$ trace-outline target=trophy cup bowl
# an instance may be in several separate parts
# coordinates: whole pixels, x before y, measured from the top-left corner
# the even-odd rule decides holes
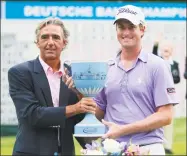
[[[96,62],[92,61],[88,62],[76,61],[75,62],[71,62],[71,68],[72,76],[76,89],[86,97],[93,97],[102,90],[105,84],[106,77],[108,69],[108,63],[106,62]],[[91,113],[87,113],[82,121],[75,125],[74,130],[74,136],[77,137],[99,137],[105,134],[105,125],[100,122],[95,116],[95,115]]]

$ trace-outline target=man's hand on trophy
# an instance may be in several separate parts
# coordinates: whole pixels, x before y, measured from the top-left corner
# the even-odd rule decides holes
[[[102,119],[102,123],[108,127],[108,132],[101,137],[104,139],[109,138],[110,139],[114,139],[118,138],[123,135],[123,126],[121,125],[116,124],[112,122],[104,121],[106,120]]]
[[[69,72],[67,68],[64,69],[65,72],[62,77],[63,82],[69,87],[67,88],[72,88],[70,89],[74,88],[74,83],[72,78],[73,77],[69,75]]]
[[[95,114],[97,105],[93,99],[91,98],[82,98],[76,105],[77,112],[78,114],[81,113],[91,113]]]

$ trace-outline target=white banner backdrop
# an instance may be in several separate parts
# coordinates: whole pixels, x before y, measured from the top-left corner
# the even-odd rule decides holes
[[[39,52],[37,48],[34,43],[34,39],[35,37],[34,32],[37,25],[40,20],[2,20],[1,33],[1,100],[1,104],[2,124],[16,124],[17,122],[15,108],[9,96],[8,89],[7,72],[10,67],[16,64],[27,60],[34,59],[38,56]],[[112,23],[112,21],[80,21],[72,21],[64,20],[65,25],[70,32],[69,44],[67,48],[62,55],[62,60],[82,60],[86,59],[91,60],[105,60],[113,58],[116,54],[120,47],[117,41],[115,31],[115,27]],[[176,117],[185,116],[186,112],[185,96],[186,90],[185,84],[186,82],[183,77],[186,52],[186,34],[183,32],[186,32],[185,22],[169,21],[171,22],[163,21],[147,21],[147,32],[143,38],[143,42],[144,48],[148,52],[152,52],[153,44],[156,37],[160,32],[164,32],[164,38],[173,42],[174,48],[174,59],[179,62],[181,74],[181,83],[176,85],[177,91],[178,96],[180,101],[180,105],[176,106]]]

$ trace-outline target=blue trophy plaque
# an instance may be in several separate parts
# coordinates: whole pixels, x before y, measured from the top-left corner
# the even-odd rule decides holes
[[[81,62],[75,61],[77,62],[71,62],[71,68],[72,76],[76,89],[86,97],[93,97],[102,90],[105,84],[106,77],[108,70],[108,63],[106,62]],[[99,137],[106,133],[105,126],[105,125],[100,122],[95,116],[94,114],[88,113],[87,113],[82,121],[75,125],[74,130],[74,136],[77,137]]]

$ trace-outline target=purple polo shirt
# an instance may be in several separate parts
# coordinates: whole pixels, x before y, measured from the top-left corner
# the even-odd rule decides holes
[[[120,52],[117,56],[113,64],[111,64],[108,73],[105,88],[94,98],[99,108],[105,112],[104,120],[112,122],[122,125],[133,123],[137,121],[142,120],[149,116],[155,112],[157,107],[168,104],[177,104],[176,95],[173,81],[171,73],[169,68],[163,59],[150,53],[147,53],[142,50],[139,55],[137,59],[131,69],[125,70],[120,60]],[[163,130],[164,129],[160,128],[149,132],[132,134],[123,136],[117,139],[119,141],[129,142],[130,138],[132,139],[132,143],[143,145],[144,144],[148,144],[162,142],[164,139]]]

